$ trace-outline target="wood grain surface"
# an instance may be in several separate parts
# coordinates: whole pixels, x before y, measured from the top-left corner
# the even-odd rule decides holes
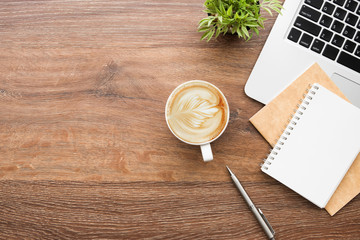
[[[91,180],[150,181],[203,180],[209,181],[228,180],[218,172],[227,160],[234,168],[243,162],[258,173],[257,166],[270,148],[247,120],[262,106],[244,95],[244,85],[267,35],[267,30],[262,31],[262,37],[257,37],[246,43],[231,35],[209,43],[199,41],[201,34],[197,32],[197,23],[204,15],[201,1],[184,2],[148,1],[141,3],[134,1],[35,1],[18,2],[7,1],[1,2],[0,29],[0,108],[2,112],[0,120],[0,154],[2,162],[0,170],[0,179],[45,180]],[[224,135],[213,144],[215,161],[206,165],[202,163],[199,147],[186,145],[176,139],[167,128],[164,116],[165,103],[172,90],[179,84],[192,79],[200,79],[210,81],[219,87],[227,97],[231,110],[230,124]],[[267,25],[273,24],[273,18]]]
[[[231,182],[144,182],[128,183],[100,182],[42,181],[33,182],[25,181],[1,181],[0,186],[0,192],[2,200],[0,204],[0,226],[3,239],[115,239],[266,239],[265,235],[253,216],[247,205]],[[242,183],[251,195],[256,195],[256,201],[276,231],[277,239],[357,239],[359,235],[358,212],[360,201],[354,201],[350,203],[348,208],[333,217],[329,216],[326,211],[316,208],[309,202],[278,184],[256,183],[246,181]]]
[[[360,239],[359,196],[333,217],[259,171],[259,165],[270,149],[268,144],[248,121],[263,105],[247,97],[244,92],[244,86],[275,20],[275,16],[264,15],[269,19],[259,36],[247,42],[230,35],[206,43],[199,40],[202,34],[196,31],[198,21],[204,17],[202,0],[91,1],[73,0],[35,1],[19,1],[1,0],[0,6],[0,239],[265,239],[265,236],[231,182],[224,165],[229,165],[243,183],[256,204],[261,207],[276,231],[279,239]],[[176,139],[167,128],[164,116],[164,108],[168,96],[177,85],[192,79],[206,80],[218,86],[226,96],[230,106],[230,122],[224,134],[212,144],[214,161],[203,164],[199,147],[185,144]]]

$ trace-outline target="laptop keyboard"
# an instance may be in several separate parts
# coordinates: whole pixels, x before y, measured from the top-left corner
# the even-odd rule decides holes
[[[301,7],[287,38],[292,41],[312,51],[353,70],[360,73],[360,0],[304,0],[303,4]]]

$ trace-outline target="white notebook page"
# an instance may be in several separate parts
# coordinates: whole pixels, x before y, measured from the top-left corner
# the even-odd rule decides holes
[[[262,171],[269,175],[298,193],[321,208],[325,207],[327,203],[356,157],[360,150],[360,109],[342,99],[319,84],[314,84],[307,95],[313,98],[311,99],[305,98],[301,105],[307,108],[304,111],[301,106],[291,121],[296,123],[296,125],[290,122],[287,128],[262,167]],[[291,135],[286,135],[287,131]],[[286,136],[287,140],[282,139]],[[315,91],[315,95],[311,94]],[[308,105],[304,101],[308,101]]]

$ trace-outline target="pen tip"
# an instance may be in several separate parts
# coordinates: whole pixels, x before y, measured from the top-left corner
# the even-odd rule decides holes
[[[226,164],[227,171],[228,170],[231,175],[234,174],[232,172]]]

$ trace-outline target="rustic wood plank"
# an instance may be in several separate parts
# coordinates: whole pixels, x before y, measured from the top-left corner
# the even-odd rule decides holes
[[[255,219],[231,182],[224,183],[220,182],[131,182],[125,183],[103,182],[35,181],[0,181],[0,239],[139,239],[265,239],[265,236]],[[360,206],[360,201],[353,201],[344,209],[332,217],[293,192],[285,191],[280,184],[262,184],[246,181],[242,183],[252,196],[254,201],[264,212],[276,231],[277,239],[353,239],[360,236],[359,222],[360,218],[356,211]]]
[[[0,6],[0,239],[261,239],[265,236],[231,182],[224,166],[228,164],[238,176],[255,202],[264,212],[276,230],[278,239],[355,239],[360,237],[358,209],[360,202],[357,197],[333,217],[261,172],[258,165],[268,152],[270,146],[247,120],[263,106],[248,98],[243,91],[245,83],[275,20],[275,16],[271,16],[260,36],[247,42],[228,35],[208,43],[199,41],[201,34],[196,31],[197,23],[204,16],[202,2],[195,0],[177,1],[173,0],[117,1],[2,0]],[[184,144],[171,135],[164,120],[164,108],[167,97],[178,84],[191,79],[200,79],[212,82],[224,92],[229,102],[231,113],[228,129],[213,145],[215,160],[206,164],[202,162],[199,147]]]
[[[166,46],[177,47],[219,47],[219,42],[227,42],[227,38],[207,43],[199,41],[201,34],[197,32],[197,23],[207,15],[203,11],[203,1],[191,0],[184,1],[166,0],[147,0],[139,2],[126,0],[120,1],[109,1],[103,0],[83,1],[69,0],[65,1],[57,0],[14,0],[0,1],[0,18],[1,48],[33,48],[37,49],[70,48],[87,48],[96,49],[109,48],[113,49],[118,47],[127,48],[162,47]],[[254,48],[265,38],[254,38],[254,41],[246,43],[246,47]],[[267,29],[260,32],[266,36],[275,18],[271,18],[266,24]],[[241,47],[238,40],[231,43],[227,48]]]
[[[262,106],[243,95],[243,89],[250,66],[245,56],[251,57],[250,53],[244,53],[245,57],[237,60],[237,53],[231,53],[229,58],[239,62],[238,66],[234,64],[224,65],[223,70],[207,73],[206,69],[211,68],[216,69],[220,60],[211,56],[221,54],[222,49],[201,49],[195,53],[178,48],[144,49],[134,56],[132,50],[122,50],[115,54],[85,51],[87,50],[38,52],[30,50],[21,55],[10,54],[0,60],[0,71],[11,75],[2,81],[0,106],[2,113],[0,120],[0,136],[2,140],[0,147],[2,163],[0,170],[0,178],[7,179],[111,180],[192,180],[201,179],[218,181],[215,169],[227,162],[249,170],[259,172],[258,165],[270,148],[247,120]],[[231,111],[230,123],[224,135],[213,144],[215,161],[206,165],[202,162],[199,147],[187,145],[177,140],[169,131],[164,120],[164,109],[166,100],[171,91],[180,83],[192,79],[203,79],[212,82],[221,88],[228,98]],[[245,71],[239,75],[223,76],[223,71],[228,72]],[[54,58],[43,71],[38,67],[46,64],[49,55]],[[103,57],[89,59],[84,57],[92,54]],[[12,72],[11,67],[21,65],[19,70]],[[39,79],[34,81],[33,73],[38,72]],[[209,63],[206,59],[213,59]]]
[[[244,93],[244,85],[270,29],[263,30],[261,35],[248,43],[229,35],[209,43],[199,41],[201,34],[196,31],[196,23],[204,16],[202,3],[196,0],[179,2],[173,1],[149,0],[141,3],[132,1],[25,1],[0,1],[0,106],[2,110],[0,120],[0,160],[0,179],[47,180],[86,180],[125,181],[144,180],[159,181],[196,180],[215,181],[224,180],[220,172],[225,163],[246,170],[249,177],[259,180],[264,178],[259,171],[258,165],[269,150],[268,146],[248,120],[262,105],[248,98]],[[230,125],[224,135],[213,144],[215,161],[206,165],[202,162],[199,147],[184,144],[171,135],[164,120],[164,108],[167,97],[176,86],[185,81],[194,79],[208,80],[218,86],[227,96],[231,111]],[[272,26],[275,17],[271,17],[267,25]]]

